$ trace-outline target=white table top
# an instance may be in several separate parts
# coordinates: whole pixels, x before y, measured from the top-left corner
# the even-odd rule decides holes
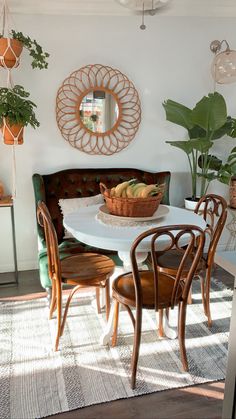
[[[157,226],[173,225],[178,224],[189,224],[196,225],[204,229],[206,225],[202,217],[191,211],[171,206],[168,206],[169,211],[167,215],[152,222],[155,226],[131,226],[121,227],[106,225],[98,221],[96,218],[100,205],[95,205],[80,209],[68,215],[64,219],[64,225],[69,232],[78,240],[86,244],[103,249],[128,252],[135,238],[144,231]],[[148,251],[150,247],[148,239],[142,242],[142,247],[139,247],[140,251]]]

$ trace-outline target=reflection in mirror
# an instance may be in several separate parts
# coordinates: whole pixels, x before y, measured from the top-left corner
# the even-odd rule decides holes
[[[80,116],[81,120],[88,130],[97,133],[104,133],[112,129],[116,123],[118,119],[119,111],[118,104],[115,99],[113,95],[106,91],[96,89],[88,93],[84,96],[80,105]]]

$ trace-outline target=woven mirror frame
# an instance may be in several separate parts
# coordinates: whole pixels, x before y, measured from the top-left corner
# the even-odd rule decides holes
[[[141,121],[141,109],[139,95],[132,82],[123,74],[119,70],[106,66],[97,64],[93,65],[88,65],[72,73],[66,78],[57,92],[56,105],[56,118],[58,126],[64,139],[70,143],[70,145],[88,154],[95,155],[111,155],[120,151],[127,147],[134,138]],[[107,128],[102,128],[102,131],[98,132],[83,121],[83,108],[86,104],[84,99],[88,98],[87,103],[89,106],[91,95],[96,98],[97,96],[104,97],[109,97],[116,109],[116,117]],[[99,118],[98,112],[92,115],[87,112],[90,125],[94,126]]]

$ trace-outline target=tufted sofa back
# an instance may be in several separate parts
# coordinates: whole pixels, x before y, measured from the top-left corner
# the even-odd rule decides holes
[[[59,199],[72,198],[76,198],[91,196],[100,193],[99,184],[101,181],[109,188],[114,186],[123,181],[135,178],[147,184],[156,183],[166,183],[166,188],[162,203],[169,204],[169,192],[170,172],[161,172],[153,173],[137,169],[121,168],[115,169],[68,169],[54,173],[45,175],[33,174],[33,182],[36,205],[39,200],[43,200],[46,204],[48,208],[55,226],[59,243],[61,243],[64,235],[63,220],[58,203]],[[42,228],[38,225],[38,231],[41,241],[44,241],[44,236]]]

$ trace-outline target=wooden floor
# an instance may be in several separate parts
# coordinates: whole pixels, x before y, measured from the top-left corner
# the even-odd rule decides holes
[[[101,419],[105,418],[112,419],[170,419],[174,418],[185,419],[221,419],[222,404],[224,388],[224,382],[214,382],[212,383],[199,385],[182,389],[168,390],[151,394],[92,406],[56,415],[50,416],[50,418],[63,419]],[[38,271],[25,271],[19,273],[19,285],[0,286],[0,300],[12,299],[17,300],[36,298],[45,296],[45,291],[41,288],[38,276]],[[233,277],[220,268],[216,267],[214,274],[215,277],[224,282],[226,286],[233,288]],[[12,280],[12,274],[0,274],[0,283],[7,281]]]

